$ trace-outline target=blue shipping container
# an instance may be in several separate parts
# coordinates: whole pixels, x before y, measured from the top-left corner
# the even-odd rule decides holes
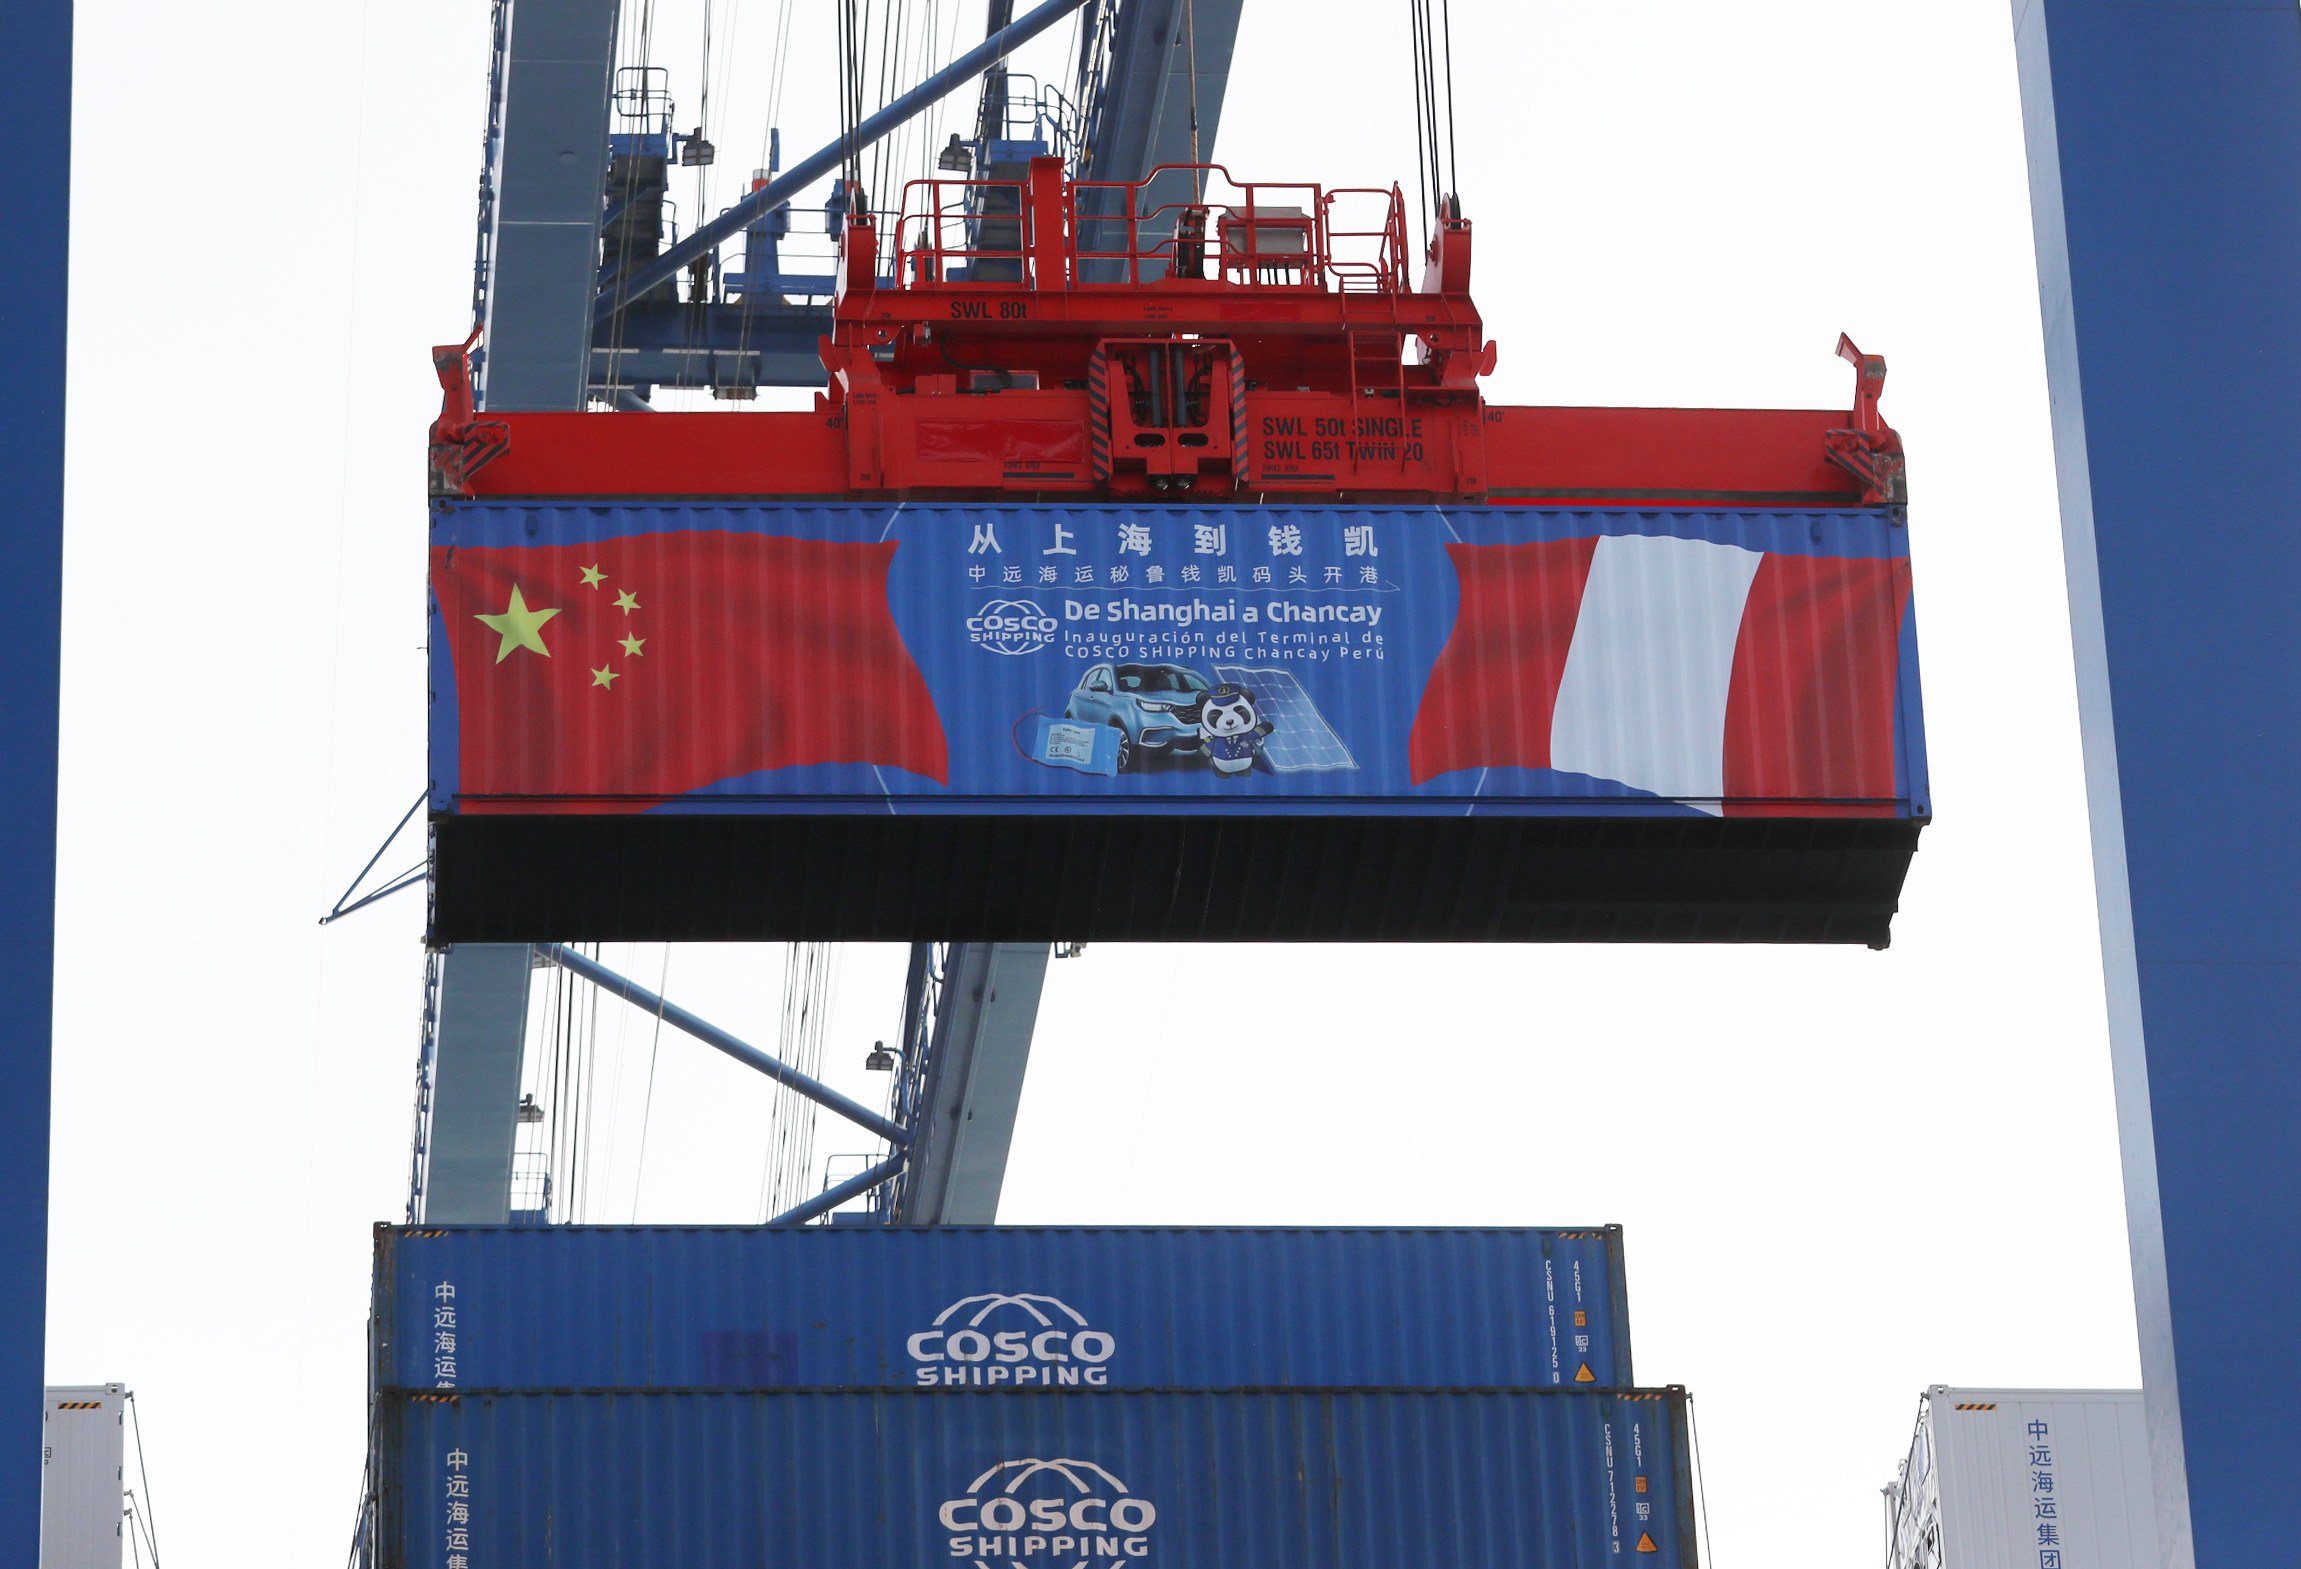
[[[1074,1393],[465,1394],[385,1396],[377,1418],[380,1569],[772,1569],[924,1569],[936,1563],[1019,1569],[1165,1564],[1181,1569],[1602,1569],[1652,1565],[1694,1569],[1696,1552],[1684,1395],[1677,1391]]]
[[[1928,802],[1905,523],[1892,509],[1646,512],[1493,506],[1439,508],[486,503],[440,502],[432,520],[430,781],[437,862],[435,934],[450,940],[582,935],[1527,936],[1570,922],[1592,936],[1879,937]],[[835,846],[836,877],[799,864],[818,845]],[[1391,833],[1370,847],[1320,823]],[[1281,876],[1303,886],[1255,905]]]
[[[1633,1383],[1621,1228],[1535,1229],[774,1228],[694,1227],[376,1228],[375,1383],[397,1389],[889,1389],[915,1387],[1138,1389],[1623,1386]]]
[[[1296,802],[1389,813],[1714,815],[1925,816],[1914,669],[1901,658],[1911,601],[1907,533],[1898,515],[1876,509],[1645,513],[1517,508],[1249,508],[702,505],[651,507],[451,502],[432,530],[434,810],[1020,812],[1140,810],[1240,813]]]

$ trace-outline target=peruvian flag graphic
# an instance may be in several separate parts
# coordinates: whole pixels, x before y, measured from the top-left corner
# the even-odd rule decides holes
[[[1896,708],[1900,631],[1911,588],[1906,559],[1777,554],[1680,537],[1629,535],[1496,546],[1448,545],[1461,584],[1458,621],[1429,678],[1408,744],[1413,782],[1468,768],[1513,767],[1578,773],[1734,815],[1798,814],[1812,803],[1869,803],[1887,813],[1896,792]]]
[[[683,531],[578,545],[501,548],[439,547],[432,552],[432,589],[448,643],[456,687],[462,797],[528,797],[524,810],[569,797],[568,811],[631,811],[733,777],[792,765],[878,763],[947,783],[948,747],[934,701],[892,618],[886,584],[896,544],[825,542],[724,531]]]

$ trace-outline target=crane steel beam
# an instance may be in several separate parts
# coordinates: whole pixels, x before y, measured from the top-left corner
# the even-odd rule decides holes
[[[985,147],[1003,134],[1008,74],[1002,60],[985,69],[977,119],[977,141]],[[995,36],[1013,23],[1013,0],[986,0],[985,38]]]
[[[901,1126],[666,999],[564,945],[543,944],[536,950],[542,958],[657,1016],[660,1020],[761,1072],[787,1088],[887,1140],[899,1150],[910,1142],[910,1134]]]
[[[10,101],[19,118],[9,177],[12,233],[0,252],[0,340],[10,372],[0,383],[0,556],[14,597],[12,666],[0,700],[9,745],[0,756],[0,788],[9,804],[0,833],[0,1038],[7,1042],[8,1079],[0,1101],[0,1375],[0,1564],[33,1564],[39,1544],[53,996],[66,319],[66,273],[72,65],[72,8],[68,0],[16,0],[0,9],[0,49],[16,76]]]
[[[2301,1298],[2301,1051],[2301,816],[2292,807],[2300,737],[2301,444],[2301,314],[2292,305],[2301,252],[2301,8],[2234,0],[2013,0],[2119,1123],[2162,1569],[2293,1562],[2301,1533],[2301,1425],[2277,1393],[2301,1386],[2294,1303]],[[2050,1218],[2041,1214],[2037,1268],[2050,1268]]]
[[[1086,0],[1043,0],[1042,4],[860,123],[852,138],[843,137],[826,144],[660,253],[645,265],[611,282],[597,297],[593,313],[598,320],[608,321],[659,285],[678,276],[690,262],[713,251],[754,222],[788,203],[825,175],[838,168],[851,148],[868,147],[967,83],[984,70],[1083,5]]]
[[[792,1226],[801,1225],[829,1213],[850,1200],[859,1197],[901,1173],[907,1165],[907,1153],[899,1151],[894,1154],[806,1201],[770,1219],[767,1224],[771,1226]]]
[[[1094,100],[1079,176],[1100,181],[1141,181],[1160,165],[1211,162],[1244,0],[1122,0],[1113,21],[1105,74]],[[1103,251],[1122,247],[1107,215],[1117,210],[1117,192],[1094,189],[1080,202],[1087,245]],[[1178,173],[1158,180],[1140,201],[1147,211],[1192,198],[1188,177]],[[1119,262],[1087,263],[1081,271],[1098,281],[1117,281]]]
[[[532,949],[526,944],[459,944],[443,953],[437,1021],[433,1034],[430,1092],[419,1220],[425,1223],[499,1225],[508,1223],[521,1072],[533,963]]]
[[[579,410],[584,407],[592,344],[591,301],[597,286],[618,0],[513,0],[502,74],[501,133],[489,174],[494,195],[482,367],[483,407],[492,411]]]
[[[1115,19],[1109,61],[1080,178],[1137,182],[1159,165],[1211,161],[1244,0],[1122,0]],[[1195,108],[1198,146],[1194,157],[1192,126]]]
[[[912,1119],[914,1143],[892,1220],[901,1225],[994,1223],[1051,948],[1039,943],[961,943],[948,947],[921,1093]]]

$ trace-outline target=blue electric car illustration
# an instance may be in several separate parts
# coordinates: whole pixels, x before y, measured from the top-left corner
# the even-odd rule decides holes
[[[1198,755],[1203,745],[1199,711],[1211,684],[1196,672],[1180,665],[1119,663],[1090,666],[1065,706],[1066,719],[1107,725],[1120,733],[1118,768],[1122,773],[1139,768],[1150,756]]]

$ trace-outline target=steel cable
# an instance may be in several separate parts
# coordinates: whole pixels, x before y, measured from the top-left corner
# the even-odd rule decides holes
[[[652,1100],[663,1021],[663,1012],[660,1006],[654,1015],[654,1028],[650,1045],[648,1072],[644,1096],[637,1155],[635,1163],[630,1222],[636,1225],[644,1176],[644,1164],[651,1122]],[[668,974],[672,947],[666,943],[656,994],[659,999],[668,998]]]
[[[140,1515],[152,1556],[153,1569],[158,1569],[160,1558],[157,1546],[151,1493],[140,1426],[140,1412],[132,1391],[126,1397],[135,1444],[139,1477],[143,1489]]]

